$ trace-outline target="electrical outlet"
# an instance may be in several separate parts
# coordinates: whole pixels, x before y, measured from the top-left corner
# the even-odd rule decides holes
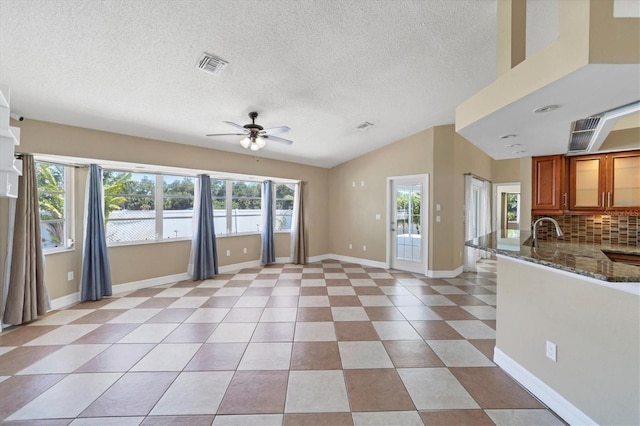
[[[247,248],[243,248],[243,254],[247,254]]]
[[[352,187],[356,188],[355,187],[356,185],[355,181],[352,181]]]
[[[230,256],[231,252],[230,250],[226,250],[226,256]]]
[[[68,281],[70,281],[74,280],[74,273],[73,271],[69,271],[68,274]]]
[[[364,187],[365,185],[365,181],[361,181],[361,187]]]
[[[441,222],[441,217],[440,216],[436,216],[436,222]]]
[[[381,215],[380,214],[376,214],[375,217],[376,220],[380,220],[381,219]]]
[[[557,345],[549,341],[546,341],[546,356],[550,359],[555,362],[557,362]]]
[[[350,242],[349,247],[350,251],[352,249],[352,245]]]
[[[363,245],[363,250],[365,253],[367,249],[366,245]]]
[[[441,210],[441,206],[440,204],[436,204],[436,211],[440,211]]]

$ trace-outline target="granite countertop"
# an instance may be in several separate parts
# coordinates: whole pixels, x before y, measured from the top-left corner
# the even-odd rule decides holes
[[[640,247],[609,244],[579,243],[565,242],[560,239],[545,241],[539,240],[537,248],[531,247],[531,231],[510,231],[506,234],[500,230],[466,242],[465,245],[486,250],[498,254],[589,277],[610,282],[640,282],[640,267],[618,262],[611,261],[602,251],[607,251],[617,253],[640,255]]]

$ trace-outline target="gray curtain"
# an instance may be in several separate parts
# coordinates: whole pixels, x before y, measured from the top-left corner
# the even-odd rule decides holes
[[[262,230],[262,264],[269,264],[275,262],[274,233],[274,219],[273,214],[274,210],[273,201],[273,184],[271,180],[263,181],[262,192],[262,197],[263,201],[262,206],[262,219],[263,223]]]
[[[218,274],[218,264],[216,244],[216,239],[214,227],[213,210],[211,190],[211,178],[207,175],[199,175],[199,200],[197,212],[197,228],[194,235],[193,248],[193,280],[202,280],[210,278]]]
[[[292,244],[292,263],[306,265],[305,236],[303,200],[303,182],[299,182],[297,185],[297,189],[295,194],[292,218],[291,234]]]
[[[81,301],[99,300],[106,296],[112,296],[112,286],[106,241],[103,208],[103,193],[101,170],[98,165],[90,164],[87,188],[86,214],[81,291]]]
[[[46,313],[50,306],[48,297],[44,282],[45,270],[41,242],[38,193],[35,161],[32,155],[23,155],[23,173],[18,182],[18,193],[13,234],[13,242],[9,284],[3,321],[7,324],[17,325],[29,322]]]

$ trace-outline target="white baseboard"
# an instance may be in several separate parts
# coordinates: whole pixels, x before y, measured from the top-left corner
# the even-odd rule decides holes
[[[562,418],[563,420],[572,425],[597,425],[597,423],[557,392],[522,366],[505,354],[495,346],[494,351],[494,362]]]
[[[113,294],[117,294],[155,286],[174,283],[179,281],[190,280],[193,278],[186,272],[184,273],[170,275],[153,278],[121,284],[113,285]]]
[[[462,265],[457,268],[453,270],[428,270],[427,272],[427,276],[431,278],[454,278],[463,273],[463,267]]]
[[[76,292],[71,294],[54,299],[50,301],[51,310],[58,310],[77,303],[80,301],[80,292]]]
[[[184,273],[164,276],[137,281],[127,283],[112,285],[112,294],[116,294],[167,284],[185,280],[190,280],[192,277],[186,272]],[[80,302],[80,292],[76,292],[74,293],[51,300],[51,309],[56,310],[61,309]]]
[[[338,261],[351,263],[358,264],[365,266],[388,269],[389,265],[385,262],[381,262],[368,259],[352,257],[350,256],[346,256],[335,254],[327,254],[323,259],[333,259]]]
[[[329,254],[322,254],[324,255],[320,255],[308,257],[307,256],[306,261],[308,263],[313,263],[320,262],[324,260],[330,259],[334,258]]]
[[[255,268],[262,266],[261,261],[262,260],[259,259],[246,262],[227,265],[219,267],[219,273],[224,273],[235,272],[242,269]]]

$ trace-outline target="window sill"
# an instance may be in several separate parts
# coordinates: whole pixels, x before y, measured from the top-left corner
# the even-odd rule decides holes
[[[73,252],[75,251],[75,247],[71,246],[72,247],[60,247],[48,249],[43,249],[43,254],[46,256],[55,254]]]
[[[177,242],[191,241],[193,239],[190,237],[186,237],[184,238],[177,238],[157,240],[132,241],[128,242],[119,242],[111,243],[107,244],[107,248],[116,247],[133,246],[140,245],[157,244]]]

